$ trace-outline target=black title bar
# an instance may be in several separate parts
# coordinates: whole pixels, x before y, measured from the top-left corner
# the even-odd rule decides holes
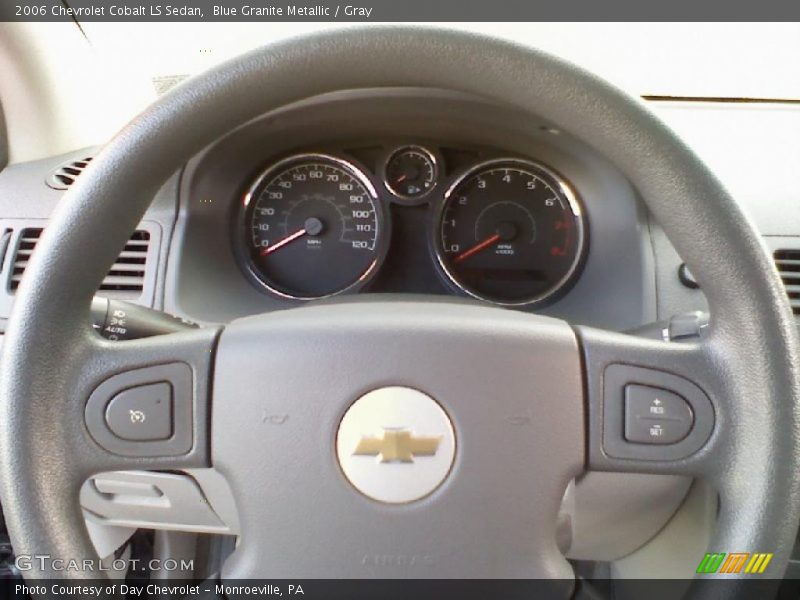
[[[354,0],[350,3],[325,0],[313,2],[288,2],[263,0],[1,0],[0,5],[0,21],[154,22],[301,22],[305,21],[352,22],[413,22],[592,21],[702,21],[707,22],[730,21],[794,21],[800,19],[800,3],[796,0],[761,0],[757,2],[741,0],[674,0],[664,1],[620,0]]]

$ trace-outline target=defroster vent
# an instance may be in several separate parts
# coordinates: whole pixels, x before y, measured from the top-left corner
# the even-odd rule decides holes
[[[76,181],[78,177],[94,158],[91,155],[86,157],[64,163],[55,169],[46,179],[46,184],[50,187],[57,190],[66,190]]]

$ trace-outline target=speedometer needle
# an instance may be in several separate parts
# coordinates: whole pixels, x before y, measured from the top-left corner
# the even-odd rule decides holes
[[[453,262],[458,263],[474,255],[491,246],[502,239],[500,233],[495,233],[495,234],[478,243],[472,247],[456,256]]]
[[[306,228],[302,228],[294,233],[271,245],[263,248],[260,251],[260,255],[263,257],[267,256],[297,239],[307,234]]]

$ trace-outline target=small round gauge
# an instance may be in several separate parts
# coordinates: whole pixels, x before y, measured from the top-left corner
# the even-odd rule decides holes
[[[503,159],[484,163],[473,168],[458,179],[445,194],[434,242],[437,259],[444,273],[457,288],[473,297],[504,305],[524,305],[543,301],[563,289],[572,279],[580,264],[585,246],[584,225],[579,204],[567,184],[551,170],[537,163],[515,159]]]
[[[390,192],[399,198],[409,200],[413,200],[424,197],[435,185],[438,175],[436,160],[431,152],[419,146],[408,146],[399,149],[392,153],[386,164],[385,173],[385,183]]]
[[[248,260],[248,270],[267,290],[282,297],[305,300],[322,298],[351,290],[367,281],[376,269],[385,252],[387,236],[384,231],[384,216],[374,188],[366,176],[351,163],[328,155],[304,154],[285,159],[267,169],[254,183],[244,199],[243,228]]]

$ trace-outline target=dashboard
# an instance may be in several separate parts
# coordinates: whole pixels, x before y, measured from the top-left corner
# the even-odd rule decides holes
[[[239,127],[199,153],[157,192],[137,234],[148,239],[146,257],[125,259],[143,266],[124,265],[101,291],[210,325],[309,302],[355,300],[370,294],[422,295],[508,305],[515,310],[534,311],[580,324],[625,331],[678,313],[707,308],[702,291],[685,285],[679,278],[681,260],[632,187],[599,148],[591,148],[533,115],[477,97],[442,90],[385,88],[378,90],[355,90],[299,101]],[[285,159],[322,154],[350,164],[360,174],[375,211],[375,249],[362,252],[376,262],[366,276],[351,258],[361,252],[348,251],[343,262],[322,251],[318,265],[325,278],[330,268],[347,277],[326,287],[295,290],[279,288],[266,275],[267,286],[251,269],[253,230],[246,230],[245,196],[264,174]],[[497,232],[480,238],[463,223],[489,222],[461,212],[455,229],[443,233],[444,209],[457,203],[454,185],[483,165],[505,160],[520,161],[563,197],[571,195],[579,212],[573,223],[583,230],[569,246],[579,258],[563,280],[554,271],[540,275],[544,290],[511,299],[508,280],[499,279],[499,292],[482,287],[495,276],[498,261],[510,263],[495,244],[456,264],[477,269],[477,286],[462,269],[448,275],[447,241],[465,251]],[[662,102],[649,105],[686,139],[719,175],[754,218],[771,252],[798,252],[797,143],[790,131],[796,130],[800,113],[788,106]],[[85,163],[99,149],[86,147],[63,155],[9,165],[0,172],[0,330],[9,314],[26,256],[64,192],[51,179]],[[141,291],[123,292],[118,275],[134,275]],[[534,259],[553,264],[544,244],[535,247]],[[770,174],[768,180],[751,177],[753,165]],[[296,263],[303,282],[312,280],[304,264]],[[297,252],[296,241],[270,255]],[[535,263],[523,261],[522,270],[542,271]],[[421,169],[409,182],[404,169]],[[517,268],[505,270],[504,275],[520,274]],[[422,183],[420,192],[407,187]]]
[[[633,328],[654,318],[652,259],[646,211],[625,178],[599,154],[565,132],[483,99],[435,90],[383,89],[342,92],[299,102],[237,128],[190,161],[177,184],[180,205],[165,284],[165,310],[203,322],[219,322],[310,302],[347,299],[370,294],[423,295],[485,303],[566,318],[574,322],[618,329]]]
[[[658,256],[669,254],[636,191],[601,152],[528,113],[481,98],[444,90],[384,88],[341,92],[295,102],[238,127],[199,152],[154,195],[151,206],[101,288],[99,293],[159,309],[202,324],[227,323],[238,318],[315,302],[354,301],[377,294],[484,303],[561,318],[574,323],[616,330],[632,329],[657,319],[656,281]],[[28,256],[65,190],[99,149],[83,148],[69,154],[13,165],[0,172],[0,329],[9,314]],[[692,289],[690,303],[703,297]],[[670,289],[666,279],[658,289]]]

